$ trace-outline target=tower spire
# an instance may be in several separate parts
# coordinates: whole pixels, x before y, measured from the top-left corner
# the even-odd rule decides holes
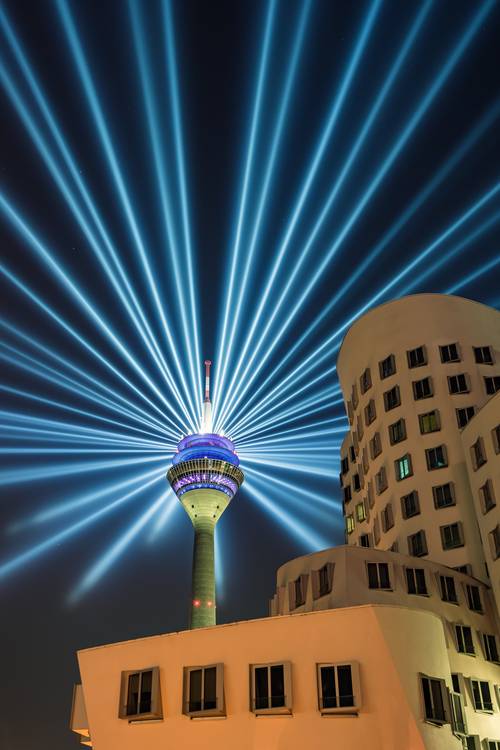
[[[207,434],[212,433],[212,406],[210,398],[210,370],[212,362],[208,359],[204,361],[205,367],[205,393],[203,405],[203,414],[201,428],[201,434]]]

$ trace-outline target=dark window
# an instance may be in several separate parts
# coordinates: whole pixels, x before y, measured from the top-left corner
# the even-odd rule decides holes
[[[373,437],[370,441],[370,450],[371,458],[374,459],[381,453],[382,449],[380,434],[377,431],[373,436]]]
[[[360,477],[358,473],[357,473],[353,475],[353,486],[355,491],[359,491],[361,488],[361,482]]]
[[[307,579],[306,576],[299,576],[294,582],[294,600],[295,608],[301,606],[305,603],[306,593],[306,583]]]
[[[198,669],[193,669],[189,671],[189,686],[188,713],[207,711],[211,711],[217,708],[217,670],[216,666],[212,666]]]
[[[461,693],[461,689],[459,675],[455,673],[451,674],[453,690],[456,693]]]
[[[488,479],[485,484],[480,487],[481,507],[484,514],[488,513],[492,508],[496,506],[496,503],[492,485],[491,480]]]
[[[398,421],[390,425],[388,429],[389,431],[389,436],[391,445],[396,444],[406,439],[406,428],[404,419],[399,419]]]
[[[483,442],[481,438],[477,438],[479,439],[473,444],[471,448],[471,452],[472,456],[474,469],[476,470],[486,463],[487,459],[485,454]]]
[[[426,584],[425,573],[423,569],[417,568],[406,568],[407,589],[409,594],[424,595],[428,593]]]
[[[440,352],[441,360],[443,363],[460,361],[458,346],[455,342],[444,346],[440,346]]]
[[[404,519],[406,519],[418,515],[420,512],[418,492],[414,490],[410,493],[406,495],[401,498],[402,515]]]
[[[421,530],[416,533],[412,535],[408,536],[408,542],[409,554],[413,556],[418,557],[424,556],[428,554],[428,550],[426,540],[425,531]]]
[[[458,566],[452,568],[458,572],[463,573],[467,575],[472,576],[472,569],[471,565],[467,564],[466,564]]]
[[[465,427],[470,420],[475,414],[475,406],[470,406],[460,409],[456,409],[456,415],[457,421],[459,428]]]
[[[467,732],[467,727],[463,703],[463,699],[460,693],[450,692],[450,705],[452,716],[452,729],[454,734],[464,736]]]
[[[348,472],[349,468],[349,464],[348,457],[343,457],[341,463],[341,473],[344,474]]]
[[[457,375],[449,376],[448,379],[449,393],[454,394],[467,393],[469,390],[466,374],[462,373]]]
[[[362,374],[360,378],[360,390],[362,394],[366,393],[372,386],[371,373],[369,368],[366,368]]]
[[[421,366],[426,364],[427,360],[426,351],[424,346],[421,346],[407,352],[408,364],[409,368],[413,368]]]
[[[380,378],[384,379],[396,373],[395,357],[391,354],[385,359],[379,363]]]
[[[475,654],[474,643],[473,643],[471,627],[467,626],[459,625],[455,625],[455,629],[457,642],[457,648],[458,652],[473,655]]]
[[[493,377],[485,377],[484,379],[486,391],[487,395],[491,395],[495,393],[500,390],[500,376],[495,376]]]
[[[421,681],[424,701],[425,719],[432,722],[443,723],[447,722],[445,711],[443,695],[443,681],[422,676]]]
[[[370,538],[369,534],[366,533],[359,536],[359,545],[362,547],[366,547],[364,548],[370,547]]]
[[[375,476],[375,481],[377,494],[381,494],[385,490],[387,489],[387,478],[385,468],[381,467],[379,471]]]
[[[151,712],[152,686],[153,674],[151,669],[146,671],[130,674],[128,680],[127,709],[127,716],[134,716]]]
[[[332,588],[332,574],[331,567],[327,564],[322,567],[318,572],[318,589],[319,597],[324,596],[330,592]]]
[[[439,576],[441,592],[441,597],[443,601],[457,604],[458,600],[455,585],[454,577],[441,575]]]
[[[384,402],[385,410],[388,411],[393,409],[399,406],[401,402],[400,395],[399,386],[396,385],[391,389],[385,392],[384,393]]]
[[[356,706],[356,699],[354,695],[352,669],[350,664],[345,664],[341,665],[319,665],[321,694],[320,695],[320,709],[352,708]]]
[[[255,689],[254,701],[256,710],[285,707],[286,706],[284,664],[277,665],[255,667],[254,673]]]
[[[358,396],[357,389],[356,385],[353,385],[351,397],[352,406],[355,411],[357,407],[359,402]]]
[[[353,446],[350,446],[349,449],[350,458],[352,463],[355,463],[356,461],[356,455],[355,450]]]
[[[388,564],[386,563],[367,563],[369,589],[391,589]]]
[[[429,470],[439,469],[448,466],[445,446],[441,445],[434,448],[428,449],[426,451],[426,456],[427,466]]]
[[[344,488],[343,487],[344,498],[344,502],[347,502],[351,500],[352,496],[351,488],[352,487],[348,486]]]
[[[483,634],[483,640],[485,655],[486,660],[492,662],[499,662],[499,657],[495,634]]]
[[[442,546],[444,550],[460,547],[464,545],[461,523],[458,522],[440,527]]]
[[[365,408],[365,423],[367,426],[373,422],[376,418],[376,410],[375,403],[373,399],[371,399]]]
[[[382,528],[385,533],[394,526],[394,521],[392,509],[392,506],[389,502],[383,509],[381,513],[381,518]]]
[[[395,466],[396,480],[401,481],[413,475],[411,457],[408,453],[400,458],[395,461]]]
[[[498,559],[500,556],[500,527],[498,524],[489,534],[490,538],[491,548],[493,559]]]
[[[455,499],[454,495],[453,486],[450,482],[445,484],[432,487],[435,508],[436,507],[438,509],[455,505]]]
[[[476,363],[483,364],[493,364],[493,359],[491,349],[489,346],[484,346],[482,347],[473,347],[474,355]]]
[[[493,711],[493,705],[490,691],[489,682],[471,679],[471,684],[474,703],[475,710],[491,712]]]
[[[495,453],[500,453],[500,425],[496,426],[492,432]]]
[[[425,434],[441,430],[440,429],[440,425],[439,412],[436,410],[432,410],[432,411],[419,415],[419,422],[420,430],[421,434]]]
[[[466,584],[467,597],[468,605],[470,610],[478,612],[483,612],[482,606],[479,587],[475,585]]]
[[[414,398],[416,400],[420,400],[431,397],[433,394],[431,378],[427,377],[417,381],[412,382]]]

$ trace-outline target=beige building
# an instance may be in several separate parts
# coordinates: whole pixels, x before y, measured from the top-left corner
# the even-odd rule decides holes
[[[484,305],[458,297],[430,294],[421,294],[400,299],[373,309],[354,323],[344,339],[338,358],[337,369],[346,405],[350,428],[341,448],[341,479],[347,543],[396,551],[441,562],[450,567],[462,569],[483,580],[488,580],[461,431],[500,387],[500,313]]]

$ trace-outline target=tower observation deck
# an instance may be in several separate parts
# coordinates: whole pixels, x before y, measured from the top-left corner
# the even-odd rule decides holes
[[[215,569],[214,536],[216,523],[243,482],[244,476],[239,466],[239,460],[233,443],[227,438],[212,432],[212,419],[210,393],[210,360],[205,360],[205,394],[203,406],[203,415],[200,433],[185,436],[179,443],[167,476],[169,482],[193,524],[194,532],[191,611],[190,628],[196,628],[216,624]]]

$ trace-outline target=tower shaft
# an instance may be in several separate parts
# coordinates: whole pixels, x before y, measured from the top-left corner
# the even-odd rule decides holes
[[[216,624],[215,595],[215,559],[214,544],[215,522],[202,518],[194,522],[193,562],[192,575],[192,599],[190,623],[191,628],[210,626]]]

